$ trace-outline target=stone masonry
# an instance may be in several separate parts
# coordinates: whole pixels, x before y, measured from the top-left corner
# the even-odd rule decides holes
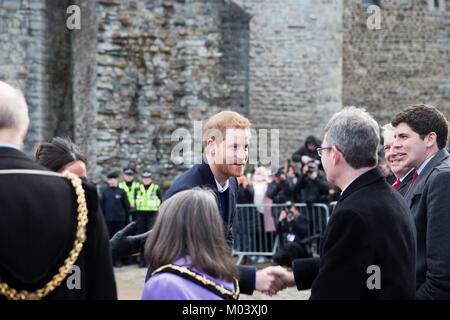
[[[322,139],[324,125],[332,114],[346,105],[365,106],[382,125],[402,108],[415,102],[426,102],[437,106],[448,118],[450,113],[449,18],[449,1],[413,0],[379,1],[382,19],[379,30],[370,30],[366,23],[369,16],[366,1],[352,0],[175,0],[169,1],[119,0],[0,0],[0,79],[13,83],[24,91],[30,108],[31,126],[26,142],[26,152],[31,154],[36,144],[55,135],[70,136],[88,156],[88,178],[101,185],[107,172],[131,165],[140,171],[147,167],[154,172],[154,180],[166,189],[180,173],[190,167],[191,163],[177,164],[170,158],[174,149],[182,140],[194,150],[195,131],[211,115],[222,110],[231,109],[248,116],[255,129],[269,129],[278,129],[280,134],[278,163],[282,165],[311,133]],[[77,4],[81,10],[81,30],[68,30],[66,7]],[[258,134],[253,142],[262,143]]]

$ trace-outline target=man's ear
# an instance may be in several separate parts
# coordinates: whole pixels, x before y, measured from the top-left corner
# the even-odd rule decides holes
[[[430,148],[434,146],[433,145],[437,144],[437,134],[434,132],[430,132],[425,136],[424,141],[426,143],[426,147]]]
[[[210,138],[209,140],[208,138],[206,145],[207,153],[213,157],[215,156],[216,152],[216,143],[214,139]]]
[[[24,128],[20,136],[22,142],[23,141],[24,141],[26,136],[28,132],[29,126],[30,121],[28,117],[26,123],[24,126]]]
[[[338,149],[334,146],[333,145],[331,150],[330,150],[332,153],[333,165],[336,166],[341,161],[342,155]]]

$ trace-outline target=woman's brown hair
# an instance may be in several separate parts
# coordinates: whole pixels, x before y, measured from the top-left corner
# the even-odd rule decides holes
[[[234,277],[238,278],[238,271],[233,261],[225,238],[223,221],[220,215],[215,194],[211,191],[205,189],[195,188],[177,193],[162,203],[157,219],[145,246],[145,257],[150,266],[154,270],[164,265],[172,263],[178,258],[189,254],[193,262],[189,265],[215,278],[232,281]]]

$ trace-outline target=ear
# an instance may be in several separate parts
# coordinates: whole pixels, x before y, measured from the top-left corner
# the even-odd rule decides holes
[[[331,150],[330,150],[332,153],[333,165],[336,166],[341,161],[342,155],[338,149],[334,146],[333,145]]]
[[[206,146],[208,153],[209,154],[214,157],[216,152],[216,147],[217,147],[216,143],[214,139],[211,138],[207,140]]]
[[[425,136],[424,141],[425,143],[427,148],[433,147],[436,143],[437,146],[437,134],[435,132],[431,132],[426,135],[428,136]]]
[[[27,120],[23,130],[20,137],[22,142],[23,141],[24,141],[29,129],[29,125],[30,121],[28,117]]]

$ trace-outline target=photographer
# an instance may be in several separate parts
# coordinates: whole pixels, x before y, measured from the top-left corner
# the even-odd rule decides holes
[[[321,171],[319,169],[318,165],[314,162],[310,162],[302,168],[303,173],[302,177],[298,181],[295,187],[297,189],[302,189],[303,196],[304,202],[311,204],[314,203],[328,203],[329,199],[329,192],[330,186],[326,179],[325,174]]]
[[[268,186],[266,194],[268,197],[272,199],[274,204],[284,204],[289,201],[293,201],[293,194],[294,186],[287,180],[285,172],[283,168],[279,168],[273,176],[273,180]],[[272,215],[277,222],[280,211],[280,207],[272,207]],[[276,230],[280,240],[280,248],[284,248],[284,243],[281,231],[277,225]]]
[[[292,160],[295,162],[301,162],[302,165],[305,165],[312,161],[318,165],[318,166],[322,166],[321,165],[320,157],[319,157],[316,151],[319,146],[321,145],[321,141],[315,137],[313,136],[308,136],[306,139],[304,146],[303,146],[297,151],[292,155]]]
[[[291,266],[292,260],[299,258],[304,258],[311,257],[311,250],[301,242],[307,237],[307,228],[308,222],[306,216],[300,213],[297,207],[293,203],[288,202],[285,208],[281,211],[277,222],[279,230],[282,232],[283,237],[286,236],[286,246],[280,250],[274,255],[273,260],[276,263],[285,266]]]
[[[279,168],[273,177],[273,181],[269,185],[267,191],[267,196],[273,200],[273,203],[279,203],[277,204],[285,203],[292,200],[293,196],[293,191],[295,186],[292,184],[292,180],[288,180],[285,172],[283,168]]]

